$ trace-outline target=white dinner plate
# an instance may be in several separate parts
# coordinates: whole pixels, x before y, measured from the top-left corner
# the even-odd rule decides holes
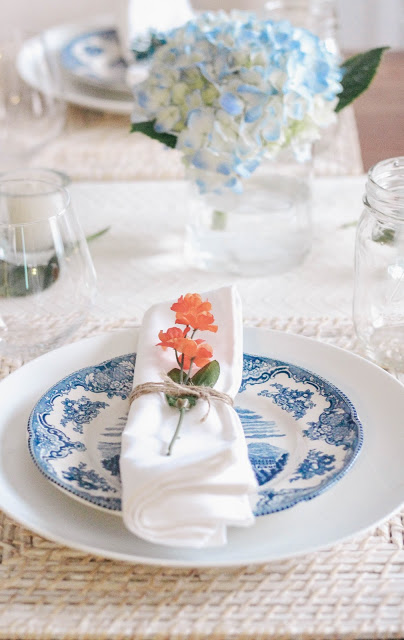
[[[38,45],[41,39],[46,42],[48,49],[48,54],[55,63],[59,64],[61,50],[64,46],[82,33],[103,26],[107,26],[111,24],[107,17],[97,21],[92,25],[62,25],[53,27],[38,35],[24,42],[18,56],[18,65],[19,73],[28,84],[43,91],[41,76],[38,70],[40,66],[39,58],[42,54],[43,49]],[[75,78],[71,73],[64,73],[62,86],[53,87],[53,93],[71,103],[79,106],[111,113],[130,115],[133,109],[133,99],[130,92],[120,92],[90,85]],[[144,79],[144,68],[140,64],[140,80]]]
[[[31,460],[27,445],[27,425],[32,409],[40,397],[59,380],[78,370],[118,356],[136,351],[136,331],[118,331],[63,347],[32,361],[6,378],[0,385],[0,401],[2,408],[0,420],[0,506],[8,515],[35,532],[58,543],[105,557],[134,562],[171,566],[234,566],[265,562],[316,550],[373,527],[394,512],[404,501],[404,466],[401,461],[404,444],[404,389],[398,381],[375,365],[343,350],[295,335],[256,329],[245,329],[244,349],[247,352],[292,363],[312,371],[338,387],[354,403],[363,426],[364,438],[361,452],[352,468],[327,491],[308,502],[301,502],[292,508],[258,518],[250,529],[231,529],[227,546],[203,550],[178,549],[152,544],[139,539],[128,532],[119,518],[81,503],[62,493],[46,479]]]

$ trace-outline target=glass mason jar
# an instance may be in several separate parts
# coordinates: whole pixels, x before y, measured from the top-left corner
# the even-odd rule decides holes
[[[398,371],[404,371],[404,156],[380,161],[369,171],[364,200],[364,209],[357,227],[355,257],[355,280],[353,314],[356,332],[368,356],[383,367]]]

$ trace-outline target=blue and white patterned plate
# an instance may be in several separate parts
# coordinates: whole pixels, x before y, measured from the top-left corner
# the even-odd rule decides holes
[[[60,51],[60,61],[63,68],[74,78],[89,85],[114,91],[131,93],[127,81],[128,66],[121,53],[117,31],[112,28],[100,28],[76,35],[63,46]],[[157,45],[151,45],[147,52],[134,53],[134,63],[130,69],[132,83],[142,81],[147,76],[148,64],[148,59]]]
[[[243,379],[235,404],[245,432],[250,459],[259,484],[259,490],[255,502],[255,515],[260,516],[286,509],[301,501],[314,498],[339,480],[348,470],[358,455],[362,442],[362,428],[354,407],[344,394],[327,381],[303,368],[266,357],[244,354]],[[129,407],[128,398],[132,385],[135,355],[131,354],[113,358],[98,365],[79,370],[56,384],[42,397],[33,409],[29,422],[29,450],[35,463],[46,477],[73,497],[99,508],[119,513],[121,508],[119,465],[121,438]]]
[[[93,85],[122,90],[127,90],[125,80],[127,65],[121,54],[118,37],[116,30],[109,28],[102,28],[77,35],[61,48],[60,55],[60,60],[63,68],[77,78]]]

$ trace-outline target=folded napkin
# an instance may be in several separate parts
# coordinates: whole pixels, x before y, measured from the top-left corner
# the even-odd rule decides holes
[[[146,0],[119,0],[117,16],[117,27],[119,40],[123,57],[129,62],[133,62],[134,57],[132,51],[134,49],[142,53],[148,50],[154,36],[158,36],[185,23],[195,16],[188,0]]]
[[[248,458],[246,442],[238,415],[232,407],[220,400],[212,400],[207,418],[203,421],[207,411],[207,403],[201,398],[185,415],[180,434],[170,457],[166,455],[168,445],[175,430],[179,414],[178,409],[169,406],[163,393],[157,392],[138,397],[132,404],[122,438],[121,466],[123,518],[128,529],[141,538],[161,544],[199,548],[225,544],[227,540],[227,526],[250,526],[255,522],[249,498],[257,491],[257,482]],[[241,305],[237,291],[231,286],[203,294],[202,299],[211,301],[218,333],[201,334],[213,348],[213,358],[219,361],[221,371],[215,389],[234,397],[240,386],[242,371],[242,328]],[[176,366],[172,349],[164,350],[156,345],[159,331],[174,325],[175,315],[168,302],[153,306],[145,314],[139,337],[134,378],[134,386],[148,382],[161,382],[162,375]]]

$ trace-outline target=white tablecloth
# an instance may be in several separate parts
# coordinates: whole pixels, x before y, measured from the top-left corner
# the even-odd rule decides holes
[[[199,292],[230,283],[236,283],[242,297],[245,321],[258,321],[270,318],[306,317],[351,318],[355,227],[343,228],[344,224],[357,220],[362,208],[362,198],[366,177],[315,178],[313,188],[313,249],[300,267],[280,275],[267,275],[257,278],[246,278],[198,271],[185,265],[183,255],[184,228],[187,217],[186,185],[183,181],[157,182],[77,183],[72,186],[72,199],[86,232],[90,233],[111,224],[110,231],[90,245],[98,277],[98,299],[93,314],[100,319],[126,318],[139,323],[145,310],[155,302],[176,297],[189,291]]]

